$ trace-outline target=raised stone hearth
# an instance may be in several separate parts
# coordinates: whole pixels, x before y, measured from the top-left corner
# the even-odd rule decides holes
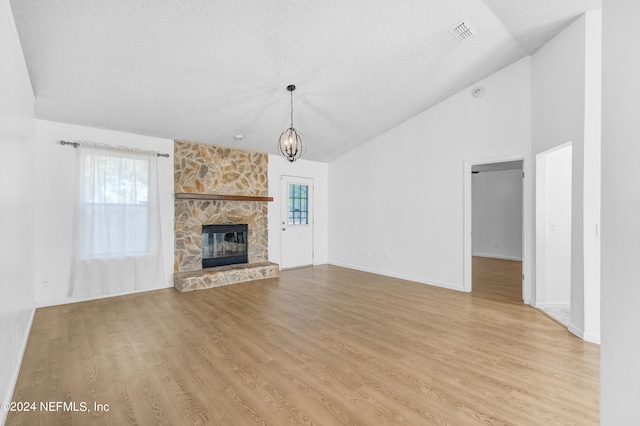
[[[268,203],[263,201],[197,199],[204,194],[210,194],[259,198],[268,196],[268,180],[267,176],[268,154],[183,141],[174,141],[174,157],[175,193],[181,195],[175,199],[175,238],[174,287],[182,292],[259,279],[278,277],[279,266],[268,262],[268,234],[267,221]],[[248,224],[248,263],[202,269],[202,226],[215,224]],[[194,194],[194,199],[189,198],[189,194]]]
[[[278,277],[279,273],[279,265],[269,262],[260,262],[262,263],[223,266],[191,272],[176,273],[174,277],[174,287],[181,292],[186,292],[245,282],[254,280]]]

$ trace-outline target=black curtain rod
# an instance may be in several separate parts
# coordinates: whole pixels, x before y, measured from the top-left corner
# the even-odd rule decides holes
[[[59,145],[69,145],[75,147],[73,148],[77,148],[81,145],[80,144],[79,142],[71,142],[62,140],[58,142],[61,144]],[[171,156],[167,153],[157,153],[157,157],[164,157],[168,158]]]

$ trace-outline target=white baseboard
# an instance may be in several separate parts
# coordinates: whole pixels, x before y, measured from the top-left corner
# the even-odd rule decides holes
[[[600,345],[601,341],[600,335],[595,335],[588,333],[583,333],[583,340],[587,341],[588,342]]]
[[[333,261],[329,261],[328,264],[341,267],[362,271],[405,280],[447,289],[464,292],[463,286],[444,283],[404,274],[399,274],[387,271],[353,265],[345,263]]]
[[[26,349],[32,326],[35,315],[36,307],[34,306],[31,310],[30,316],[28,322],[24,340],[23,340],[18,357],[13,375],[9,384],[9,388],[7,392],[6,398],[2,399],[0,402],[10,402],[12,399],[14,393],[22,363]],[[8,412],[4,410],[0,410],[0,425],[4,425],[6,420],[7,413]]]
[[[537,308],[543,309],[548,308],[563,308],[570,309],[570,303],[558,302],[545,303],[539,302],[535,302],[535,305],[531,305]]]
[[[90,301],[133,294],[165,289],[174,287],[172,283],[165,286],[151,288],[113,294],[93,296],[91,297],[79,298],[67,297],[63,299],[59,299],[51,301],[48,301],[37,303],[37,308],[44,307],[55,306]]]
[[[569,324],[568,329],[571,333],[575,335],[584,341],[596,344],[600,344],[601,340],[599,335],[595,335],[587,333],[583,333],[585,332],[572,324]]]
[[[493,258],[498,259],[507,260],[522,261],[521,257],[508,256],[504,255],[493,254],[477,253],[472,253],[472,256],[477,257]]]
[[[568,326],[568,330],[573,334],[580,338],[580,339],[584,340],[584,335],[583,331],[572,324],[570,323]]]

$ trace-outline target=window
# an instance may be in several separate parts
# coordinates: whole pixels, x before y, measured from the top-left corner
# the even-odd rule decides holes
[[[149,187],[149,161],[147,157],[133,155],[126,153],[98,151],[85,155],[83,167],[80,207],[83,211],[81,224],[80,253],[83,258],[105,258],[115,256],[133,256],[148,253],[150,236]]]
[[[308,225],[308,186],[299,184],[289,184],[288,221],[289,225]]]
[[[159,197],[157,152],[83,142],[78,145],[76,160],[76,195],[74,213],[74,240],[69,295],[73,297],[87,297],[119,293],[156,287],[165,282]]]

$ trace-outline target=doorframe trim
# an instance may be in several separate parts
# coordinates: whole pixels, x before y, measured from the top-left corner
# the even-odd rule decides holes
[[[523,300],[526,305],[530,303],[532,290],[531,281],[531,210],[530,166],[526,156],[521,154],[499,156],[465,160],[463,164],[463,267],[463,291],[472,292],[472,237],[471,233],[472,227],[472,167],[478,165],[516,161],[522,160],[524,176],[522,188],[523,192],[522,221],[522,267],[523,277],[522,286]]]

